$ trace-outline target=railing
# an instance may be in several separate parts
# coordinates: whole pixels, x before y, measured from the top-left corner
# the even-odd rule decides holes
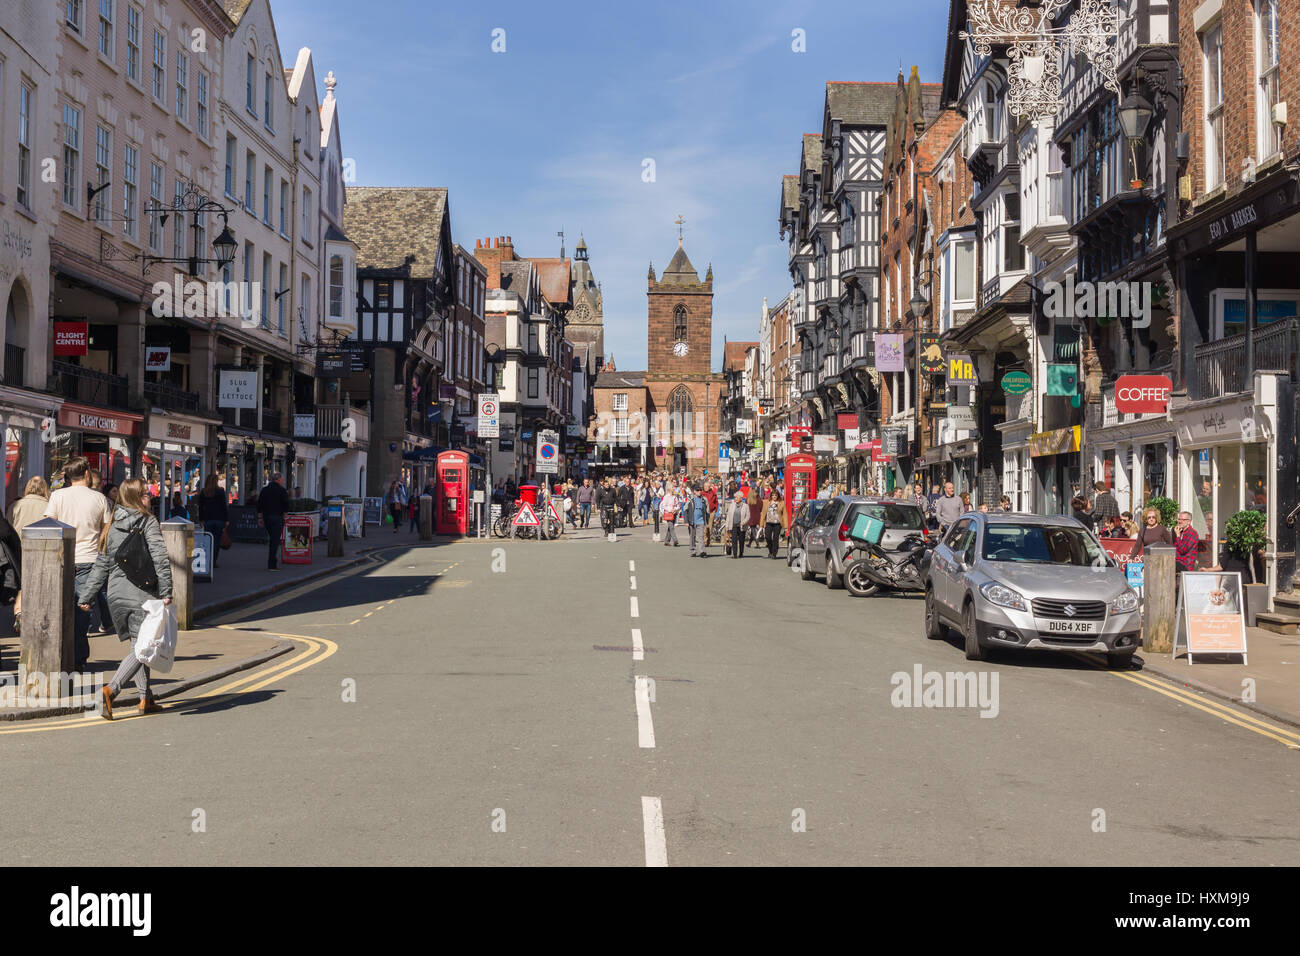
[[[218,413],[223,423],[230,426],[255,430],[257,426],[257,414],[256,409],[241,409],[219,408]]]
[[[263,408],[262,413],[262,431],[277,434],[284,434],[281,427],[281,411]]]
[[[6,343],[4,355],[4,381],[7,385],[20,387],[25,385],[25,348]]]
[[[55,390],[67,398],[80,403],[115,407],[124,409],[128,407],[128,381],[127,377],[83,368],[71,363],[53,360],[51,366],[52,373],[56,380]]]
[[[1246,379],[1246,357],[1245,332],[1195,347],[1195,381],[1188,384],[1193,399],[1207,399],[1246,391],[1253,386]],[[1257,329],[1254,334],[1254,369],[1284,372],[1296,377],[1298,352],[1297,335],[1300,330],[1300,320],[1293,318],[1277,320]]]
[[[167,410],[198,413],[200,405],[200,397],[198,393],[184,390],[174,386],[163,383],[146,382],[143,387],[145,399],[152,405]]]
[[[366,411],[347,405],[320,405],[315,407],[315,437],[319,440],[343,440],[343,420],[350,418],[353,423],[353,442],[366,443],[369,437],[369,417]]]

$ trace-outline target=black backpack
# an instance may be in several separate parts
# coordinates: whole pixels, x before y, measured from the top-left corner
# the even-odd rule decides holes
[[[114,556],[114,562],[130,583],[141,590],[154,595],[158,594],[158,580],[154,563],[142,530],[143,521],[138,523],[130,530]]]

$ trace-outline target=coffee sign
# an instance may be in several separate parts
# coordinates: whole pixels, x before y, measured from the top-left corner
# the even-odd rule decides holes
[[[1172,385],[1171,380],[1165,376],[1125,375],[1117,380],[1114,394],[1116,410],[1122,413],[1157,413],[1162,414],[1166,412]]]

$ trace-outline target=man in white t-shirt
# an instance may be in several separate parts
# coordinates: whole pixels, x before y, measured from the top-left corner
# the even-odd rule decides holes
[[[74,558],[76,581],[74,593],[80,593],[97,557],[102,529],[112,520],[109,500],[101,493],[91,488],[91,470],[87,458],[79,456],[71,459],[64,469],[65,484],[51,494],[44,516],[75,528]],[[74,613],[74,644],[75,670],[82,671],[89,659],[88,631],[92,614],[76,606]]]

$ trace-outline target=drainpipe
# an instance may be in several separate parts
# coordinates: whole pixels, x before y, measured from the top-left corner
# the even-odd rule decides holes
[[[1246,390],[1253,391],[1253,377],[1255,369],[1254,343],[1257,309],[1257,278],[1256,274],[1257,256],[1257,233],[1253,230],[1245,236],[1244,280],[1246,297],[1245,318],[1245,382]]]

